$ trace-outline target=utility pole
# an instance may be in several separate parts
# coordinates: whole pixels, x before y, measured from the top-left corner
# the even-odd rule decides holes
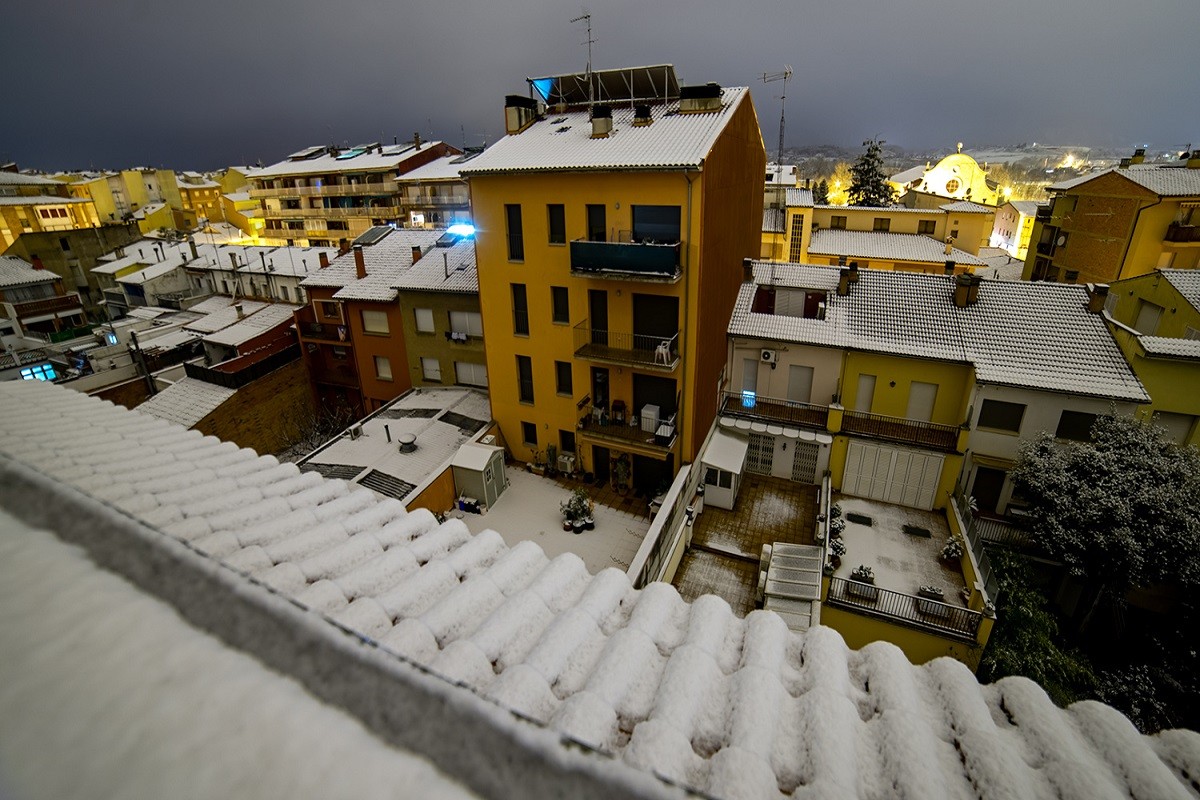
[[[787,82],[794,73],[790,65],[786,65],[783,71],[763,74],[761,79],[765,84],[779,81],[783,81],[783,91],[780,98],[781,102],[781,108],[777,154],[776,177],[776,192],[783,192],[784,201],[782,205],[783,217],[783,224],[786,225],[787,218],[786,209],[786,190],[782,186],[782,176],[783,172],[782,155],[785,138],[785,109],[787,90]],[[779,231],[775,229],[772,236],[772,257],[774,253]],[[774,227],[779,227],[778,223]]]
[[[586,70],[586,78],[588,85],[588,101],[589,113],[594,103],[594,89],[592,75],[592,45],[595,41],[592,36],[591,17],[591,13],[585,13],[571,20],[571,24],[582,21],[586,23],[587,38],[585,42],[588,49],[588,54]]]

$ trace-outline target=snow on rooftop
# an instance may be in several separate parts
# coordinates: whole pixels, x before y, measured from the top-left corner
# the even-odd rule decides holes
[[[174,609],[91,562],[80,551],[0,510],[0,653],[0,794],[10,798],[165,797],[181,800],[222,797],[291,800],[298,797],[342,797],[369,800],[404,796],[446,800],[474,796],[439,773],[426,759],[384,744],[348,714],[314,698],[297,683],[187,624]]]
[[[310,657],[338,658],[377,690],[389,683],[406,703],[435,703],[448,718],[478,720],[448,731],[427,715],[408,734],[424,753],[437,752],[448,775],[529,784],[532,770],[541,793],[509,792],[515,796],[568,796],[570,784],[635,797],[680,796],[665,780],[718,798],[807,797],[1189,797],[1200,766],[1200,734],[1183,730],[1144,737],[1116,710],[1089,700],[1061,710],[1030,680],[1015,677],[982,687],[963,664],[947,657],[914,667],[894,645],[878,642],[851,652],[835,631],[822,627],[794,634],[774,612],[756,611],[739,620],[722,599],[708,595],[688,604],[666,583],[635,591],[624,573],[610,569],[591,576],[571,554],[550,560],[529,541],[509,549],[492,531],[471,537],[458,519],[439,524],[427,511],[406,512],[397,502],[253,453],[52,384],[0,383],[0,505],[43,515],[66,529],[72,519],[52,516],[53,502],[23,506],[32,491],[51,499],[57,491],[97,516],[114,537],[129,536],[142,554],[172,553],[185,576],[208,574],[219,600],[301,628]],[[28,565],[15,589],[27,618],[36,621],[37,641],[54,641],[50,665],[99,668],[86,660],[63,657],[75,621],[89,622],[89,601],[73,601],[61,627],[48,585],[57,556]],[[154,708],[186,708],[191,730],[220,730],[235,738],[252,720],[217,714],[212,703],[195,703],[185,681],[164,686],[128,669]],[[313,735],[314,723],[300,718],[259,747],[282,748]],[[136,652],[140,661],[180,652],[157,643],[133,649],[120,637],[103,662]],[[313,672],[303,658],[282,661],[314,687],[338,683],[341,669]],[[348,759],[357,746],[346,731],[320,727],[324,749]],[[70,708],[96,703],[120,711],[105,687],[83,682]],[[362,712],[378,727],[412,714],[405,706],[381,716],[373,704]],[[240,666],[230,671],[216,702],[247,677]],[[307,767],[299,754],[275,762],[290,775]],[[520,769],[488,757],[495,753],[523,755]],[[129,727],[104,728],[109,741],[128,741]],[[108,636],[130,626],[92,625],[82,629]],[[68,678],[54,674],[46,691],[66,691]],[[169,739],[172,750],[195,756],[186,739]],[[236,693],[241,708],[250,707],[257,695]],[[83,580],[62,584],[72,599]],[[352,706],[362,693],[334,695]]]
[[[154,395],[136,408],[138,412],[189,428],[196,424],[236,393],[235,389],[223,387],[194,378],[186,377]]]
[[[1195,359],[1200,360],[1200,340],[1149,336],[1138,336],[1139,341],[1148,355],[1187,359]]]
[[[272,303],[250,314],[243,319],[222,329],[204,336],[204,341],[231,347],[236,347],[261,335],[275,327],[291,323],[296,306],[283,303]]]
[[[441,145],[440,141],[422,142],[419,150],[414,148],[411,143],[402,143],[398,146],[388,145],[378,145],[350,157],[349,152],[360,148],[342,148],[335,156],[326,152],[311,158],[295,160],[284,160],[255,171],[250,177],[257,179],[312,174],[358,173],[368,171],[375,172],[399,169],[404,163],[416,155],[427,153],[427,148]],[[325,148],[309,148],[297,154],[321,150]]]
[[[1101,316],[1086,311],[1087,290],[1082,286],[983,279],[977,304],[960,310],[953,303],[953,277],[898,271],[868,269],[859,271],[859,279],[845,297],[836,294],[838,268],[755,261],[755,282],[743,284],[727,331],[732,335],[973,364],[977,381],[1135,402],[1148,402],[1150,398],[1119,350]],[[751,312],[753,298],[759,284],[823,290],[827,293],[825,320]]]
[[[957,248],[952,248],[949,256],[945,252],[945,244],[929,236],[918,234],[847,230],[823,228],[812,232],[809,254],[822,256],[905,261],[942,264],[947,260],[952,260],[961,265],[972,266],[983,266],[984,262],[974,255]]]
[[[32,264],[16,256],[0,256],[0,288],[34,285],[44,283],[52,283],[59,278],[53,271],[35,269]]]
[[[1163,269],[1159,271],[1162,275],[1183,297],[1195,310],[1200,311],[1200,269]]]
[[[0,205],[60,205],[78,203],[87,203],[94,202],[89,198],[81,198],[54,196],[49,195],[19,196],[0,196]]]
[[[1154,193],[1164,197],[1181,197],[1200,196],[1200,169],[1188,168],[1184,165],[1141,164],[1128,167],[1113,167],[1089,173],[1056,183],[1048,187],[1049,192],[1063,192],[1108,174],[1116,174]]]
[[[190,321],[184,326],[188,330],[203,334],[211,334],[236,324],[240,321],[267,307],[268,303],[251,300],[238,300],[215,311],[208,313],[202,317]]]
[[[305,287],[337,288],[335,299],[389,302],[398,298],[397,290],[416,291],[436,291],[471,294],[479,291],[473,238],[461,238],[450,247],[439,247],[435,244],[448,233],[444,230],[408,229],[394,229],[372,244],[363,246],[363,256],[367,274],[365,278],[358,278],[355,255],[351,252],[333,259],[328,267],[309,274],[300,284]],[[422,256],[413,264],[414,247],[422,249]]]

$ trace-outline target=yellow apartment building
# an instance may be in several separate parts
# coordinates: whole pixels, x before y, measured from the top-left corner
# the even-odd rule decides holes
[[[679,85],[672,65],[597,72],[587,75],[551,76],[530,81],[530,96],[508,96],[505,111],[507,136],[465,166],[475,218],[479,285],[493,416],[517,459],[536,460],[552,444],[560,454],[575,456],[575,466],[602,479],[628,477],[639,492],[653,494],[695,455],[714,419],[724,364],[724,331],[741,279],[741,260],[760,250],[765,153],[749,89]]]
[[[82,228],[98,227],[100,221],[95,204],[90,198],[74,196],[62,182],[45,177],[14,172],[0,171],[0,254],[9,249],[23,233],[66,231]]]
[[[1023,274],[1024,279],[1077,283],[1105,283],[1150,273],[1157,269],[1194,269],[1200,266],[1200,149],[1189,152],[1186,158],[1171,164],[1144,164],[1144,151],[1139,149],[1127,164],[1050,186],[1051,206],[1037,215]]]
[[[989,244],[992,247],[1003,249],[1016,259],[1023,261],[1027,258],[1029,245],[1038,208],[1038,202],[1027,200],[1007,201],[997,209]]]

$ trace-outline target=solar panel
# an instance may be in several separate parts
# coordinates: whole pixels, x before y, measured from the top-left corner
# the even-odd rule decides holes
[[[367,246],[374,244],[386,237],[393,229],[391,226],[383,225],[378,225],[370,228],[354,240],[353,244]]]

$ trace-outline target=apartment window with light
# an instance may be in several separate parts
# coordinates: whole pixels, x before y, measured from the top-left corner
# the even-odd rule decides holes
[[[550,244],[566,244],[565,216],[565,209],[563,204],[550,204],[547,206],[548,218],[548,240]]]
[[[422,308],[414,309],[414,314],[416,331],[422,333],[433,333],[435,330],[433,313],[432,309]]]
[[[569,324],[570,317],[569,306],[569,295],[567,287],[551,286],[552,306],[552,322],[558,324]]]
[[[560,395],[573,396],[573,383],[572,366],[570,362],[555,361],[556,385],[556,392]]]
[[[526,286],[522,284],[511,284],[514,331],[517,336],[529,336],[529,319]]]
[[[392,373],[390,361],[389,357],[379,356],[374,356],[374,362],[376,377],[381,380],[392,381]]]
[[[518,394],[520,402],[530,404],[534,403],[534,395],[533,374],[531,358],[527,356],[520,355],[516,356],[518,378]]]
[[[364,331],[369,334],[384,335],[390,333],[388,318],[386,312],[369,310],[363,310],[361,313],[362,322]]]
[[[1096,419],[1097,415],[1092,413],[1064,410],[1061,414],[1055,435],[1056,438],[1077,441],[1089,441],[1091,437],[1091,430]]]
[[[878,232],[890,232],[890,219],[886,218],[874,218],[873,223],[873,231]]]
[[[517,204],[506,204],[505,209],[507,229],[508,259],[512,261],[523,261],[524,257],[521,206]]]
[[[935,220],[920,220],[918,223],[918,234],[927,235],[931,236],[935,234],[936,224]]]
[[[431,382],[441,382],[441,375],[440,362],[437,358],[423,357],[420,360],[422,368],[422,373],[424,380]]]
[[[1027,405],[995,400],[984,400],[981,406],[978,424],[978,428],[985,428],[1018,434]]]

